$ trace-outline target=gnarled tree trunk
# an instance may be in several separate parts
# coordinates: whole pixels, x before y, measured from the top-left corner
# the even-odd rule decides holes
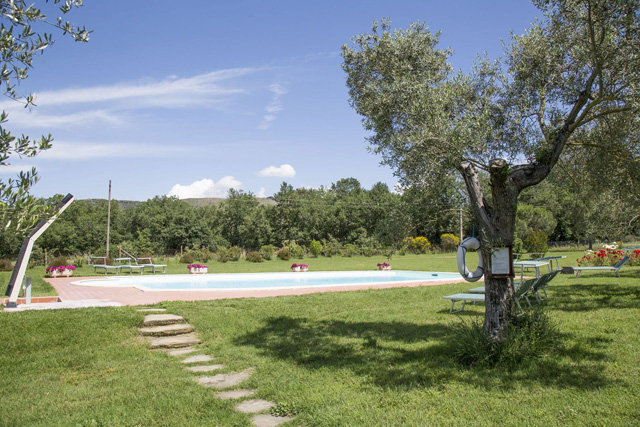
[[[485,199],[480,184],[476,168],[470,163],[464,163],[460,169],[472,201],[471,205],[478,223],[478,230],[485,270],[485,311],[484,330],[489,339],[498,340],[504,336],[509,318],[514,292],[513,278],[491,278],[489,258],[491,254],[488,248],[495,248],[513,244],[517,205],[519,190],[509,173],[508,166],[504,160],[499,159],[491,161],[489,171],[492,200],[490,205]]]

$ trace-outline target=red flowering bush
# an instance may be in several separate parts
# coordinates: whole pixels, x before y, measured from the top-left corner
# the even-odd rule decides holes
[[[586,255],[579,259],[576,260],[579,266],[613,266],[619,262],[626,254],[626,252],[622,250],[604,249],[599,250]],[[630,255],[629,265],[640,265],[640,250],[634,250]]]

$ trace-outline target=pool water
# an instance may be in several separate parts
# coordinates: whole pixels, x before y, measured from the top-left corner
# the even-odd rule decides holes
[[[460,279],[459,273],[440,272],[391,271],[349,271],[345,272],[297,272],[275,273],[245,273],[223,274],[183,275],[120,277],[104,279],[93,279],[77,281],[71,284],[86,286],[102,286],[135,287],[145,291],[167,291],[228,290],[275,289],[367,285],[389,283],[412,283],[439,280]]]

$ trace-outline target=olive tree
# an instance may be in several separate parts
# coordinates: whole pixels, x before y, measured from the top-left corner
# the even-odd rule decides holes
[[[623,115],[629,120],[637,120],[640,102],[640,0],[597,1],[593,0],[534,0],[544,17],[521,36],[513,35],[505,49],[504,58],[493,62],[480,57],[471,72],[455,72],[448,61],[452,50],[438,47],[440,33],[432,33],[424,23],[414,23],[406,30],[391,30],[388,20],[375,24],[371,33],[355,37],[351,46],[343,45],[342,53],[352,107],[362,116],[365,129],[372,132],[369,142],[372,150],[382,155],[383,162],[393,167],[405,184],[433,182],[448,174],[457,172],[464,181],[484,249],[481,253],[486,267],[491,248],[512,244],[518,197],[521,191],[545,179],[578,134],[588,139],[616,117]],[[512,279],[495,278],[485,271],[486,301],[484,332],[492,340],[503,339],[509,321],[514,290]],[[488,175],[489,185],[486,193],[481,185],[481,174]],[[596,141],[606,149],[609,140]],[[616,138],[616,144],[625,139]]]
[[[0,80],[2,94],[14,101],[24,104],[25,108],[34,106],[35,97],[31,94],[24,94],[16,90],[17,83],[27,78],[35,56],[43,53],[45,49],[55,43],[52,34],[42,30],[46,27],[56,28],[64,34],[69,34],[77,41],[88,41],[89,33],[84,27],[80,28],[63,21],[61,17],[51,20],[43,10],[38,8],[37,3],[28,3],[23,0],[0,0]],[[31,228],[48,211],[45,206],[37,203],[36,199],[29,195],[29,189],[38,179],[37,171],[33,168],[29,171],[21,171],[16,178],[0,181],[0,230],[11,232],[22,232]],[[5,127],[9,116],[3,111],[0,115],[0,166],[8,166],[12,157],[33,157],[43,150],[49,149],[53,138],[50,134],[33,140],[27,136],[16,137]],[[51,9],[56,9],[63,15],[82,5],[82,0],[51,0],[42,5]]]

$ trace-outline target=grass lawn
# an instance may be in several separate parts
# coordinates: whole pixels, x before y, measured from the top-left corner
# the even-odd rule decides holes
[[[226,366],[224,373],[253,367],[257,369],[245,385],[257,391],[256,396],[288,406],[298,414],[290,426],[559,425],[640,425],[640,267],[624,267],[619,278],[610,273],[583,273],[580,278],[560,274],[551,284],[545,306],[565,339],[558,353],[515,369],[463,369],[449,357],[454,324],[483,318],[482,306],[467,306],[461,316],[448,314],[449,304],[442,296],[467,290],[470,284],[329,293],[273,298],[161,303],[170,313],[182,315],[197,329],[205,352]],[[165,426],[250,426],[249,416],[233,411],[233,404],[214,398],[212,391],[195,383],[177,359],[147,349],[137,330],[144,316],[132,307],[0,313],[0,393],[4,398],[0,406],[0,425],[33,426],[108,426],[115,425]],[[394,257],[391,262],[395,269],[430,270],[455,270],[454,254]],[[374,268],[383,258],[309,258],[302,260],[316,270],[354,270]],[[209,263],[214,272],[286,270],[293,260],[261,263]],[[574,265],[575,256],[568,256],[563,265]],[[170,267],[185,271],[183,264]]]

